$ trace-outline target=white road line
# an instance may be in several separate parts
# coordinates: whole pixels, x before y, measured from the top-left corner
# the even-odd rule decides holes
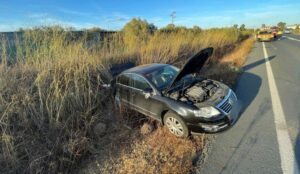
[[[269,57],[266,49],[264,41],[262,44],[263,46],[264,57],[265,57],[267,73],[269,86],[271,95],[272,105],[274,117],[275,125],[277,136],[277,140],[279,145],[279,149],[281,160],[281,166],[283,173],[284,174],[298,174],[299,170],[295,156],[291,140],[288,131],[284,113],[282,107],[277,87],[275,82],[273,73],[272,68],[269,61]]]
[[[287,36],[285,37],[291,40],[298,41],[300,42],[300,40],[298,39],[293,38],[291,37],[287,37]]]

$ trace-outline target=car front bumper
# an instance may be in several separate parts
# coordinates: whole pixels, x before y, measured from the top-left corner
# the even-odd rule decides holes
[[[258,38],[257,40],[262,42],[266,42],[273,41],[275,39],[273,38]]]
[[[224,131],[232,127],[238,120],[240,116],[241,107],[241,103],[238,99],[235,104],[231,110],[228,114],[224,113],[222,113],[222,119],[215,122],[211,122],[201,123],[203,122],[195,123],[188,123],[187,125],[192,134],[203,133],[216,133]]]

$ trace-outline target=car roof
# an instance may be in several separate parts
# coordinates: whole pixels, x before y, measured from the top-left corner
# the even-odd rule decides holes
[[[146,64],[137,66],[129,69],[122,72],[121,74],[126,73],[134,73],[142,75],[144,75],[154,71],[154,70],[159,69],[162,67],[169,65],[167,64],[161,64],[157,63],[154,63],[150,64]]]

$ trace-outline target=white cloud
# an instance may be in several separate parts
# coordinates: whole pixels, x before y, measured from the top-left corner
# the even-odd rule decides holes
[[[46,13],[29,13],[28,16],[30,18],[35,18],[33,19],[38,18],[47,18],[45,17],[50,16]]]
[[[108,18],[104,21],[110,23],[119,22],[123,22],[128,20],[128,18],[118,17],[114,18]]]
[[[129,16],[125,14],[118,12],[113,12],[112,15],[104,17],[105,20],[103,21],[110,23],[120,23],[118,22],[124,23],[122,22],[127,21],[131,19],[132,17]]]
[[[44,19],[41,19],[38,21],[39,25],[50,26],[55,25],[59,25],[65,27],[72,27],[76,29],[90,28],[95,27],[99,27],[99,26],[93,23],[86,22],[82,23],[80,22],[76,22],[63,20],[56,18],[52,17],[48,17]]]
[[[58,8],[58,12],[59,11],[66,14],[74,15],[88,17],[86,16],[90,16],[93,14],[90,13],[78,11],[64,8]]]

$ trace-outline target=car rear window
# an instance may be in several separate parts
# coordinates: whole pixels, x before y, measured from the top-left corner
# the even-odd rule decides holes
[[[117,83],[128,86],[130,86],[130,79],[129,75],[123,74],[124,75],[120,75],[117,80]]]
[[[261,31],[263,32],[259,32],[259,34],[271,34],[271,32],[265,31]]]

